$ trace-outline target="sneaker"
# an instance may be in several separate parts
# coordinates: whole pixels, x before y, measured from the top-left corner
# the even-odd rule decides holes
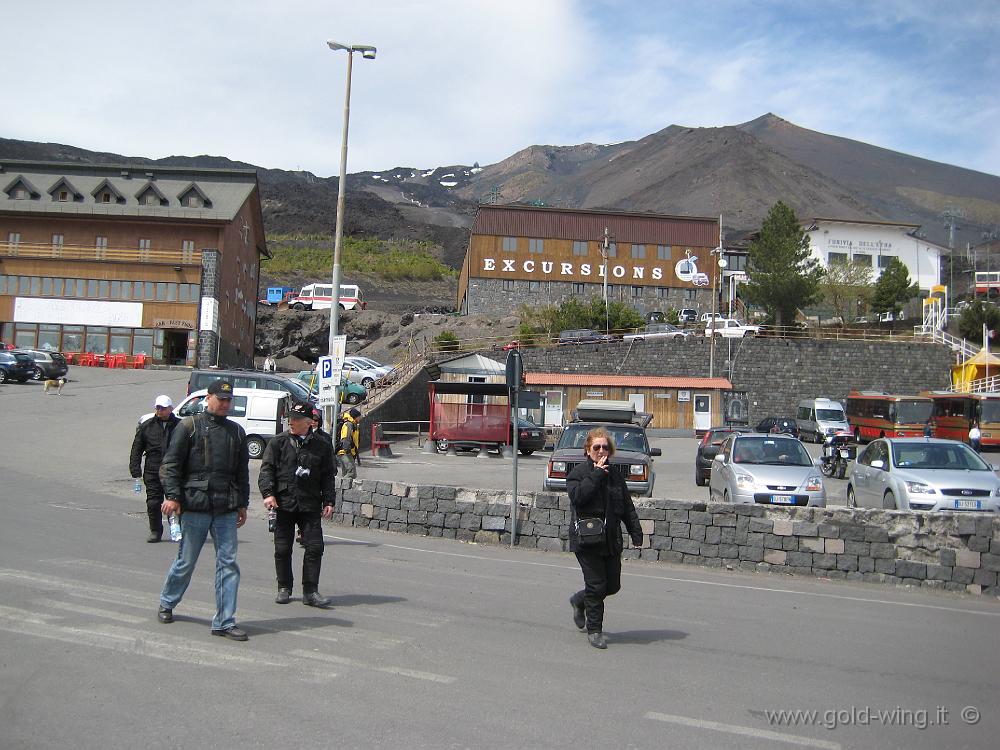
[[[588,638],[590,645],[598,649],[607,649],[607,640],[602,632],[597,632],[595,633],[589,633]]]
[[[571,596],[570,603],[573,609],[573,619],[575,626],[582,631],[586,626],[585,607],[583,603],[575,601]]]
[[[291,592],[290,588],[279,587],[277,595],[274,601],[278,604],[286,604],[290,602],[291,598]]]
[[[218,636],[228,638],[235,641],[247,641],[249,637],[247,633],[238,627],[235,626],[225,630],[217,630],[213,629],[210,633],[214,636]]]
[[[161,623],[168,624],[173,622],[172,610],[164,607],[160,606],[157,613],[157,618]]]
[[[303,604],[323,609],[329,608],[331,605],[331,598],[323,597],[317,592],[303,593]]]

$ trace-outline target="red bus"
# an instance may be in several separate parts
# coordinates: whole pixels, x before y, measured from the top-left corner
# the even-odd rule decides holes
[[[881,437],[905,437],[922,436],[933,409],[933,402],[929,397],[892,394],[876,391],[850,391],[847,400],[847,419],[856,441],[871,440]]]
[[[1000,446],[1000,393],[958,393],[946,391],[928,391],[921,394],[930,397],[933,401],[932,424],[934,437],[953,439],[968,442],[968,434],[973,422],[978,422],[982,433],[981,444],[985,446]]]

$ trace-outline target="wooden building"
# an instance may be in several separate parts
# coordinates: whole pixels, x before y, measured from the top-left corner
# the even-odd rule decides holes
[[[480,205],[458,282],[457,307],[462,313],[515,313],[523,303],[532,306],[556,304],[571,297],[602,297],[606,276],[609,299],[624,301],[643,313],[655,310],[690,308],[711,310],[711,275],[718,272],[717,257],[710,252],[720,244],[718,219],[606,211],[598,211],[512,205]]]
[[[252,366],[260,260],[267,253],[256,174],[253,170],[227,170],[139,165],[102,165],[0,160],[0,338],[20,346],[72,352],[143,354],[154,363],[193,365]]]

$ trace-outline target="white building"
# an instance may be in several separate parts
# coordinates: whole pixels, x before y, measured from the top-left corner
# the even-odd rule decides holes
[[[894,256],[907,267],[911,279],[923,291],[930,291],[931,287],[948,280],[941,278],[942,258],[949,252],[947,248],[915,235],[921,225],[892,222],[814,218],[801,222],[810,241],[812,254],[825,268],[832,263],[850,261],[872,267],[874,271],[873,282]]]

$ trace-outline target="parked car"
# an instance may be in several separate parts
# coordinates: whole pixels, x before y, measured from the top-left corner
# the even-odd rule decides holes
[[[574,345],[596,343],[606,343],[614,340],[614,336],[607,334],[603,334],[597,331],[590,329],[572,329],[560,331],[558,341],[558,345]]]
[[[281,391],[289,393],[296,401],[314,403],[317,399],[305,384],[295,378],[276,373],[241,369],[201,369],[191,371],[188,383],[188,394],[202,388],[206,388],[215,380],[224,379],[229,380],[235,388],[252,388]]]
[[[691,331],[683,330],[669,323],[652,323],[645,326],[643,330],[636,333],[623,336],[623,341],[643,341],[647,339],[683,339],[692,335]]]
[[[833,435],[851,429],[846,418],[843,406],[839,401],[823,398],[804,399],[798,403],[796,415],[796,423],[800,431],[800,437],[804,438],[811,435],[814,442],[821,443],[827,435]]]
[[[14,351],[22,352],[34,360],[34,370],[31,377],[35,380],[54,379],[63,377],[68,373],[69,367],[62,353],[33,349],[18,349]]]
[[[709,482],[713,458],[718,452],[723,442],[731,435],[743,431],[735,428],[727,427],[715,427],[706,431],[698,445],[695,458],[695,482],[697,486],[706,486]]]
[[[760,331],[760,327],[756,325],[752,325],[744,324],[735,319],[730,319],[724,318],[715,320],[714,330],[710,319],[706,325],[705,336],[709,337],[713,335],[717,337],[732,338],[741,338],[745,336],[754,336]]]
[[[375,387],[376,383],[391,372],[392,368],[381,365],[362,357],[345,357],[343,369],[344,375],[350,380],[363,386],[369,390]]]
[[[795,419],[791,417],[779,417],[771,416],[760,421],[755,427],[755,431],[761,433],[774,433],[787,434],[797,438],[801,436]]]
[[[777,434],[739,433],[728,436],[713,461],[709,483],[710,499],[723,502],[791,506],[811,506],[826,507],[826,491],[819,470],[801,442],[794,437]]]
[[[702,323],[709,324],[714,317],[718,325],[718,321],[727,320],[726,315],[720,312],[713,313],[709,312],[703,313],[700,319]]]
[[[358,404],[364,401],[367,397],[368,393],[364,386],[352,382],[346,378],[342,377],[339,391],[341,403]],[[314,370],[301,370],[294,377],[298,380],[303,382],[311,391],[314,397],[318,398],[319,390],[319,374]]]
[[[698,321],[698,314],[696,309],[690,308],[684,308],[679,311],[678,318],[680,323],[694,323]]]
[[[1000,480],[995,473],[995,467],[989,465],[975,451],[960,441],[921,437],[917,438],[882,438],[872,441],[857,458],[849,475],[846,500],[850,507],[869,507],[921,511],[973,511],[1000,512]]]
[[[27,354],[14,350],[0,351],[0,384],[10,380],[23,383],[33,376],[36,368],[34,359]]]
[[[290,404],[290,397],[287,391],[234,387],[232,403],[227,417],[242,426],[246,433],[246,445],[250,458],[260,459],[268,441],[287,427],[286,415]],[[175,413],[181,418],[204,412],[207,389],[199,389],[187,396],[177,407]],[[140,424],[153,417],[154,413],[148,413],[141,416],[139,420]]]
[[[611,468],[623,476],[630,491],[636,495],[651,497],[655,480],[652,457],[662,455],[659,448],[650,448],[644,426],[649,423],[649,415],[637,415],[633,404],[627,401],[605,400],[582,400],[577,404],[576,419],[566,425],[547,464],[542,488],[547,491],[565,491],[567,476],[577,464],[585,460],[584,445],[587,434],[596,427],[602,427],[610,433],[617,449],[610,460]]]

